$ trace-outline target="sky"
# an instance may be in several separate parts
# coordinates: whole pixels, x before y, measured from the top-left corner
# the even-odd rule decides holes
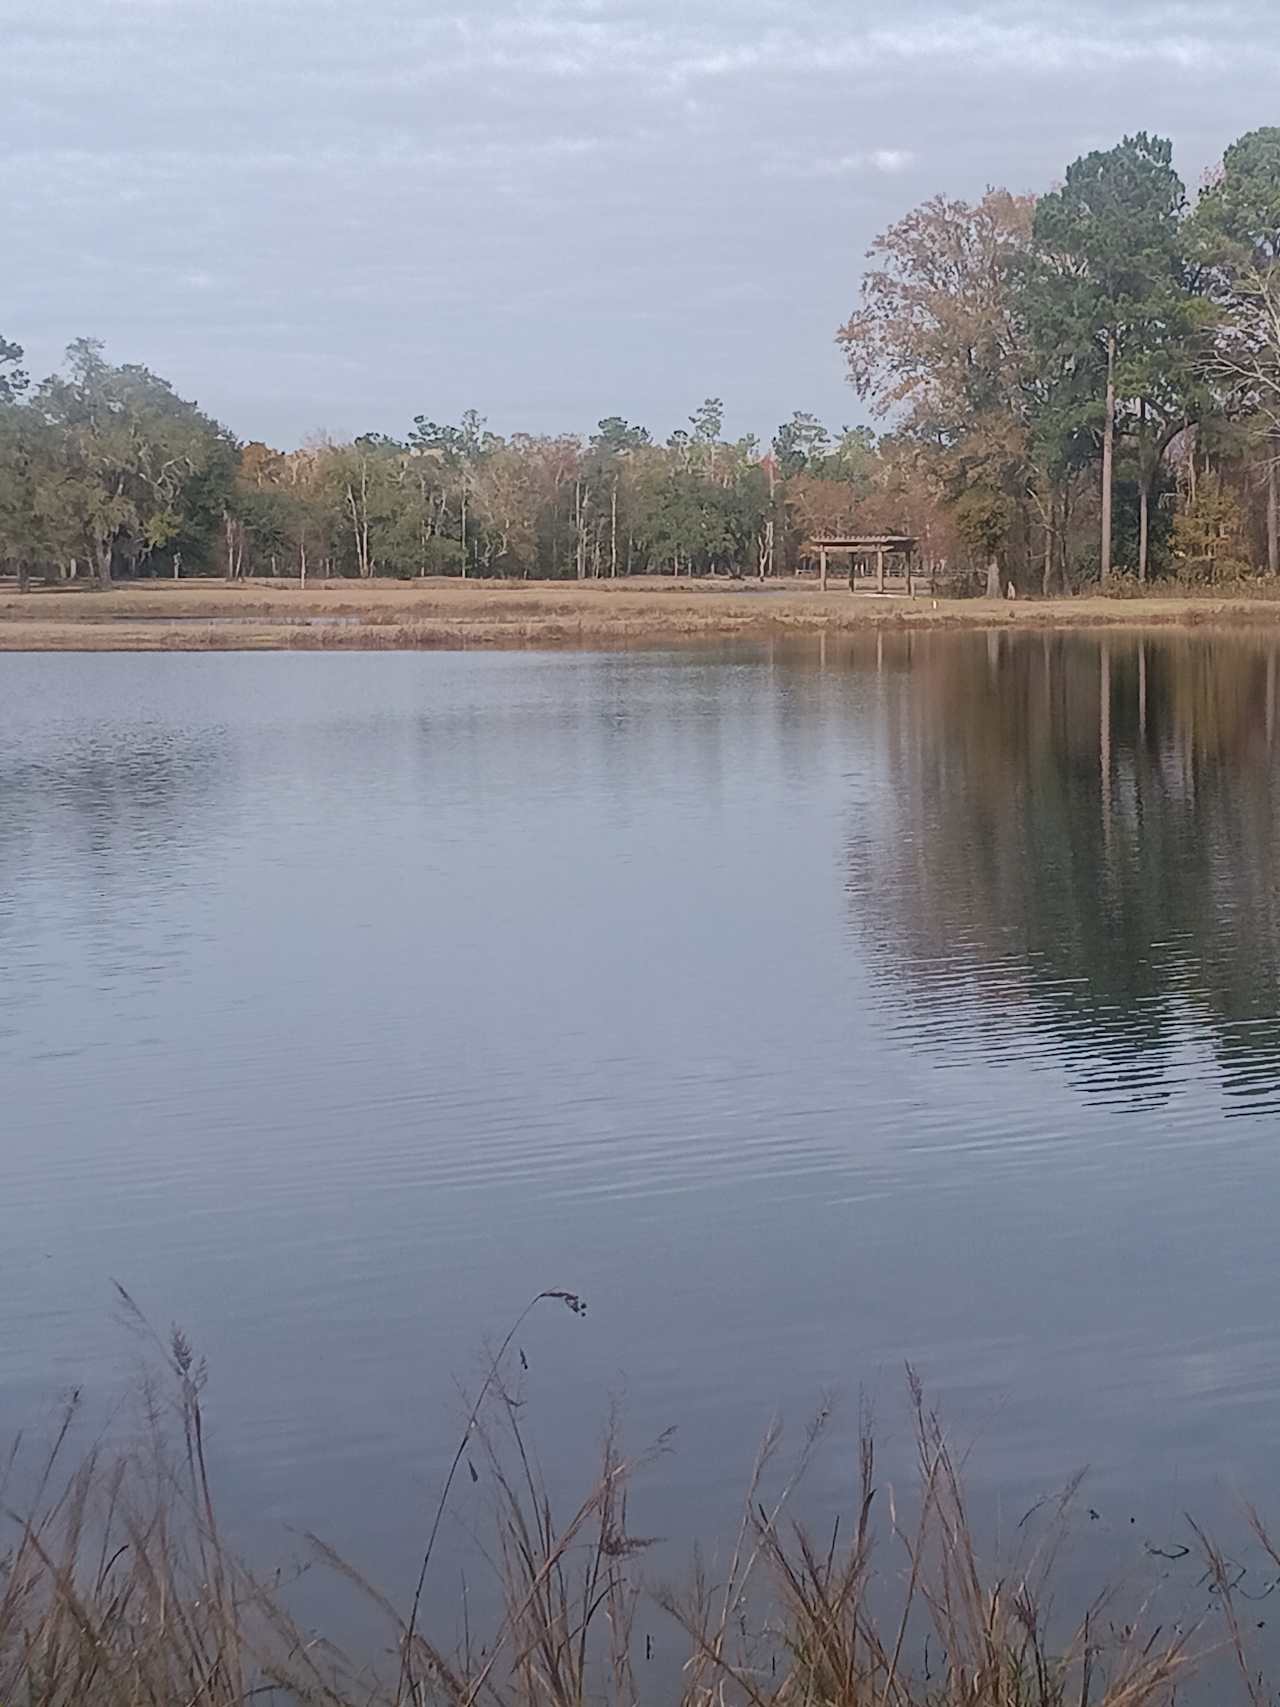
[[[976,197],[991,183],[1021,191],[1048,188],[1076,155],[1143,128],[1173,137],[1177,165],[1192,190],[1236,134],[1280,119],[1280,8],[1275,1],[1001,0],[324,0],[0,0],[0,333],[25,345],[33,373],[49,372],[72,337],[100,336],[116,361],[143,361],[243,436],[288,447],[315,433],[406,432],[416,414],[449,421],[474,406],[496,431],[588,431],[617,412],[665,436],[708,394],[724,398],[726,431],[767,436],[795,409],[812,410],[834,428],[867,417],[845,381],[833,334],[855,305],[866,251],[878,232],[932,193]]]

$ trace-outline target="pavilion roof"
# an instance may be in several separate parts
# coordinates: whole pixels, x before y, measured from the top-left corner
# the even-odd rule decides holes
[[[810,547],[822,547],[844,549],[913,549],[919,543],[915,536],[896,534],[863,534],[830,530],[811,535],[806,543]]]

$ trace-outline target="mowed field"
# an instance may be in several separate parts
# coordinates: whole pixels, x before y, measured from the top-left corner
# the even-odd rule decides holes
[[[102,591],[79,587],[0,591],[0,650],[398,649],[483,646],[624,646],[742,635],[914,628],[1280,623],[1280,598],[1197,595],[999,601],[935,599],[927,595],[851,593],[839,582],[823,594],[814,581],[660,581],[652,579],[578,583],[429,580],[411,582],[329,582],[197,580],[135,583]]]

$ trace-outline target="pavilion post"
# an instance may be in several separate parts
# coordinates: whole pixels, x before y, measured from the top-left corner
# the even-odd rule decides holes
[[[836,533],[829,531],[817,538],[810,537],[802,543],[803,554],[812,567],[816,557],[820,588],[824,593],[829,589],[833,553],[848,555],[848,587],[852,593],[874,573],[876,589],[881,595],[887,593],[890,574],[905,584],[908,596],[915,596],[921,579],[927,572],[919,540],[907,535]],[[930,561],[927,571],[932,591],[933,565]],[[842,576],[844,568],[837,564]]]

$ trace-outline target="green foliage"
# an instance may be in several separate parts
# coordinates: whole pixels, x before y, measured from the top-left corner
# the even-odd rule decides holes
[[[972,562],[999,552],[1012,579],[1033,585],[1076,582],[1100,563],[1097,530],[1100,462],[1107,416],[1114,428],[1117,467],[1129,470],[1109,539],[1145,573],[1164,548],[1168,520],[1159,503],[1167,460],[1180,438],[1242,404],[1263,412],[1271,434],[1280,431],[1280,266],[1252,297],[1220,287],[1232,255],[1273,261],[1280,241],[1280,132],[1263,130],[1229,149],[1222,174],[1191,221],[1169,141],[1140,132],[1073,162],[1059,187],[1032,203],[993,189],[974,205],[936,197],[897,222],[874,246],[858,309],[839,333],[854,384],[915,448],[939,504]],[[1109,375],[1114,377],[1114,404],[1107,408]]]
[[[1177,487],[1166,468],[1157,472],[1149,503],[1149,549],[1148,576],[1159,577],[1170,569],[1170,547]],[[1117,480],[1115,487],[1114,533],[1115,561],[1121,570],[1132,569],[1136,575],[1139,559],[1140,525],[1140,491],[1136,468],[1131,473]]]
[[[1191,222],[1191,236],[1197,252],[1205,261],[1235,270],[1250,264],[1263,268],[1280,262],[1280,128],[1270,127],[1250,132],[1231,145],[1225,153],[1220,171],[1201,195]]]
[[[596,434],[590,440],[591,448],[596,454],[611,457],[620,456],[647,446],[652,442],[649,432],[642,427],[631,425],[621,416],[611,416],[600,420]]]
[[[1202,382],[1202,337],[1212,316],[1188,262],[1183,224],[1185,193],[1166,140],[1138,133],[1110,150],[1094,152],[1070,165],[1063,186],[1038,202],[1034,223],[1034,254],[1024,276],[1022,312],[1038,357],[1035,426],[1047,460],[1063,471],[1078,460],[1084,437],[1101,429],[1106,347],[1114,342],[1121,431],[1138,439],[1143,479],[1150,480],[1173,430],[1203,414],[1208,402]]]
[[[718,398],[707,398],[689,418],[694,440],[706,445],[713,445],[720,439],[723,429],[723,401]]]
[[[1173,523],[1171,544],[1173,559],[1182,578],[1214,582],[1237,578],[1245,567],[1244,526],[1239,503],[1217,474],[1209,473],[1199,480],[1195,496],[1184,504]]]
[[[1100,335],[1142,323],[1152,299],[1179,288],[1179,221],[1185,202],[1184,186],[1172,166],[1171,143],[1143,132],[1126,138],[1116,147],[1084,156],[1069,166],[1062,187],[1039,199],[1032,232],[1039,251],[1061,259],[1065,278],[1077,287],[1072,297],[1081,323]]]
[[[773,449],[780,472],[787,477],[819,464],[826,458],[831,448],[831,438],[824,425],[810,412],[796,411],[789,420],[779,427],[773,439]]]
[[[118,567],[136,573],[154,554],[182,537],[204,533],[231,478],[235,450],[226,432],[147,369],[132,365],[116,367],[108,363],[98,342],[82,338],[68,347],[66,372],[47,379],[35,390],[29,408],[29,443],[38,447],[31,471],[34,507],[42,522],[42,547],[57,558],[85,560],[99,581],[109,580]]]
[[[1264,438],[1280,435],[1280,128],[1253,131],[1228,148],[1216,180],[1204,190],[1189,225],[1192,248],[1203,269],[1205,288],[1219,314],[1219,335],[1204,364],[1207,379],[1217,388],[1224,410],[1252,420],[1255,430]]]
[[[0,405],[17,401],[28,386],[28,377],[21,365],[24,355],[24,349],[0,336]]]
[[[961,537],[974,553],[985,558],[997,554],[1002,548],[1008,535],[1011,519],[1011,505],[1006,495],[991,487],[973,486],[962,493],[955,502],[954,511],[957,529]]]

